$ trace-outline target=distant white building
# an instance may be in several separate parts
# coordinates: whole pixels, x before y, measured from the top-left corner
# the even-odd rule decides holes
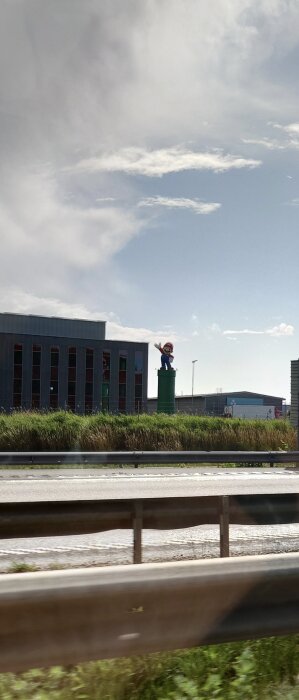
[[[175,397],[175,406],[177,412],[201,415],[221,416],[230,415],[241,417],[246,413],[248,417],[278,418],[285,414],[284,405],[285,399],[280,397],[245,391],[237,392],[223,392],[197,395],[186,395]],[[148,398],[148,413],[156,412],[157,408],[157,398]]]

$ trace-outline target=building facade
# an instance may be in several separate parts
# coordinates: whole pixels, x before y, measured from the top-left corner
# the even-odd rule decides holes
[[[31,410],[69,410],[82,414],[101,411],[134,413],[145,411],[147,407],[148,344],[127,341],[107,340],[105,336],[105,322],[3,313],[0,316],[0,410],[7,412],[16,409]]]
[[[269,417],[278,417],[284,414],[284,398],[245,391],[240,392],[222,392],[198,395],[193,396],[189,395],[177,396],[175,399],[175,408],[176,412],[186,413],[200,415],[221,416],[237,414],[236,407],[244,407],[245,414],[245,407],[252,407],[252,417],[261,413],[261,407],[269,407]],[[148,398],[148,412],[152,413],[157,411],[157,398]],[[256,407],[256,412],[253,408]],[[265,412],[266,417],[268,412]]]
[[[299,360],[292,360],[291,363],[291,398],[290,419],[293,427],[298,428],[299,426]]]

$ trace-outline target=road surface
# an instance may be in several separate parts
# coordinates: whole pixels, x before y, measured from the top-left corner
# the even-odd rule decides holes
[[[138,470],[126,469],[101,470],[97,469],[81,470],[12,470],[0,472],[0,502],[43,501],[69,500],[122,499],[128,496],[132,498],[152,498],[221,495],[295,493],[299,493],[299,472],[297,468],[239,469],[215,469],[192,467],[185,470],[173,467],[172,469],[147,468]]]
[[[165,467],[133,469],[58,469],[22,470],[18,469],[0,470],[0,502],[102,499],[134,497],[153,497],[211,495],[234,495],[242,493],[299,493],[299,469],[292,468],[247,469],[243,468],[225,469],[202,467],[179,468]],[[79,536],[0,540],[0,571],[5,571],[14,563],[29,563],[44,568],[63,565],[74,566],[102,565],[132,562],[132,531],[127,529]],[[219,527],[207,525],[185,529],[163,531],[143,530],[143,561],[173,560],[214,557],[219,556]],[[299,551],[299,523],[289,525],[261,526],[230,526],[230,555],[292,551]]]

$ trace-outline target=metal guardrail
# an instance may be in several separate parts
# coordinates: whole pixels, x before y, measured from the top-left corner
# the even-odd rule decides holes
[[[17,672],[32,668],[61,664],[74,664],[94,659],[110,658],[192,647],[204,644],[299,633],[299,554],[287,554],[196,562],[161,564],[146,564],[139,567],[127,566],[7,575],[0,576],[0,672]]]
[[[56,501],[34,502],[0,503],[0,539],[84,534],[115,529],[133,529],[133,562],[139,564],[142,560],[142,529],[174,529],[191,527],[206,524],[219,524],[220,532],[220,556],[225,557],[229,556],[229,524],[245,525],[290,523],[299,521],[299,494],[258,494],[234,496],[203,496],[135,499],[130,497],[120,500]]]
[[[173,529],[190,527],[203,524],[220,524],[220,557],[229,557],[229,524],[274,524],[295,522],[299,520],[299,494],[253,495],[155,498],[128,498],[120,500],[57,501],[12,503],[0,503],[0,538],[70,535],[84,534],[122,528],[133,528],[133,562],[138,565],[142,560],[142,528],[159,529]],[[163,464],[238,463],[242,464],[271,463],[299,463],[299,452],[275,452],[173,451],[169,452],[139,451],[137,452],[0,452],[0,465],[40,464],[79,465],[85,464],[92,465],[132,464],[136,466],[147,464]]]
[[[180,464],[223,464],[227,463],[240,464],[255,464],[266,463],[272,465],[276,464],[299,463],[299,451],[288,452],[280,451],[257,451],[253,452],[241,451],[136,451],[126,452],[122,451],[110,452],[89,452],[69,451],[47,452],[43,451],[35,452],[2,452],[0,454],[0,464],[9,466],[18,465],[117,465],[133,465],[137,467],[141,465]]]

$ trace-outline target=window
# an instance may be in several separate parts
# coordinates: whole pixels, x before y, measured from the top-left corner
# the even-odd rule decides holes
[[[94,357],[94,353],[93,349],[86,348],[85,357],[85,413],[92,413],[93,397],[93,373]]]
[[[135,388],[135,398],[140,399],[142,399],[142,385],[136,385]]]
[[[40,408],[40,401],[41,381],[40,377],[41,369],[41,346],[33,344],[32,348],[32,352],[31,389],[32,392],[31,405],[32,408]]]
[[[16,344],[14,346],[14,355],[13,378],[13,407],[20,407],[22,402],[22,387],[23,365],[23,350],[22,345]]]
[[[71,381],[75,382],[76,380],[76,367],[70,366],[69,365],[68,372],[68,379]]]
[[[126,404],[127,382],[127,357],[124,352],[119,355],[119,395],[118,408],[120,412],[125,412],[126,408]]]
[[[93,350],[91,349],[86,349],[86,369],[93,369]]]
[[[19,394],[23,393],[22,392],[22,379],[15,379],[14,382],[14,393]]]
[[[139,373],[142,372],[143,372],[143,352],[141,351],[135,351],[135,372]]]
[[[103,378],[102,387],[102,411],[109,411],[109,406],[110,384],[110,352],[104,350],[103,354],[102,367],[102,380]]]
[[[76,348],[74,347],[70,348],[69,349],[69,355],[68,364],[69,368],[76,367]]]
[[[124,398],[126,397],[126,384],[120,384],[119,387],[119,397]]]
[[[135,412],[138,413],[142,410],[143,382],[143,353],[140,351],[135,351]]]
[[[68,407],[71,411],[75,411],[76,405],[76,370],[77,360],[76,347],[70,347],[68,353],[68,399],[67,401]]]
[[[110,353],[108,352],[103,352],[103,381],[106,382],[110,382]]]
[[[122,370],[126,371],[127,362],[127,358],[126,357],[121,355],[119,361],[119,370]]]
[[[103,383],[102,386],[102,410],[104,411],[108,411],[109,409],[109,383]]]
[[[58,381],[59,361],[59,348],[52,347],[50,353],[50,398],[49,405],[50,403],[50,408],[54,409],[58,409],[58,389],[59,385]]]

